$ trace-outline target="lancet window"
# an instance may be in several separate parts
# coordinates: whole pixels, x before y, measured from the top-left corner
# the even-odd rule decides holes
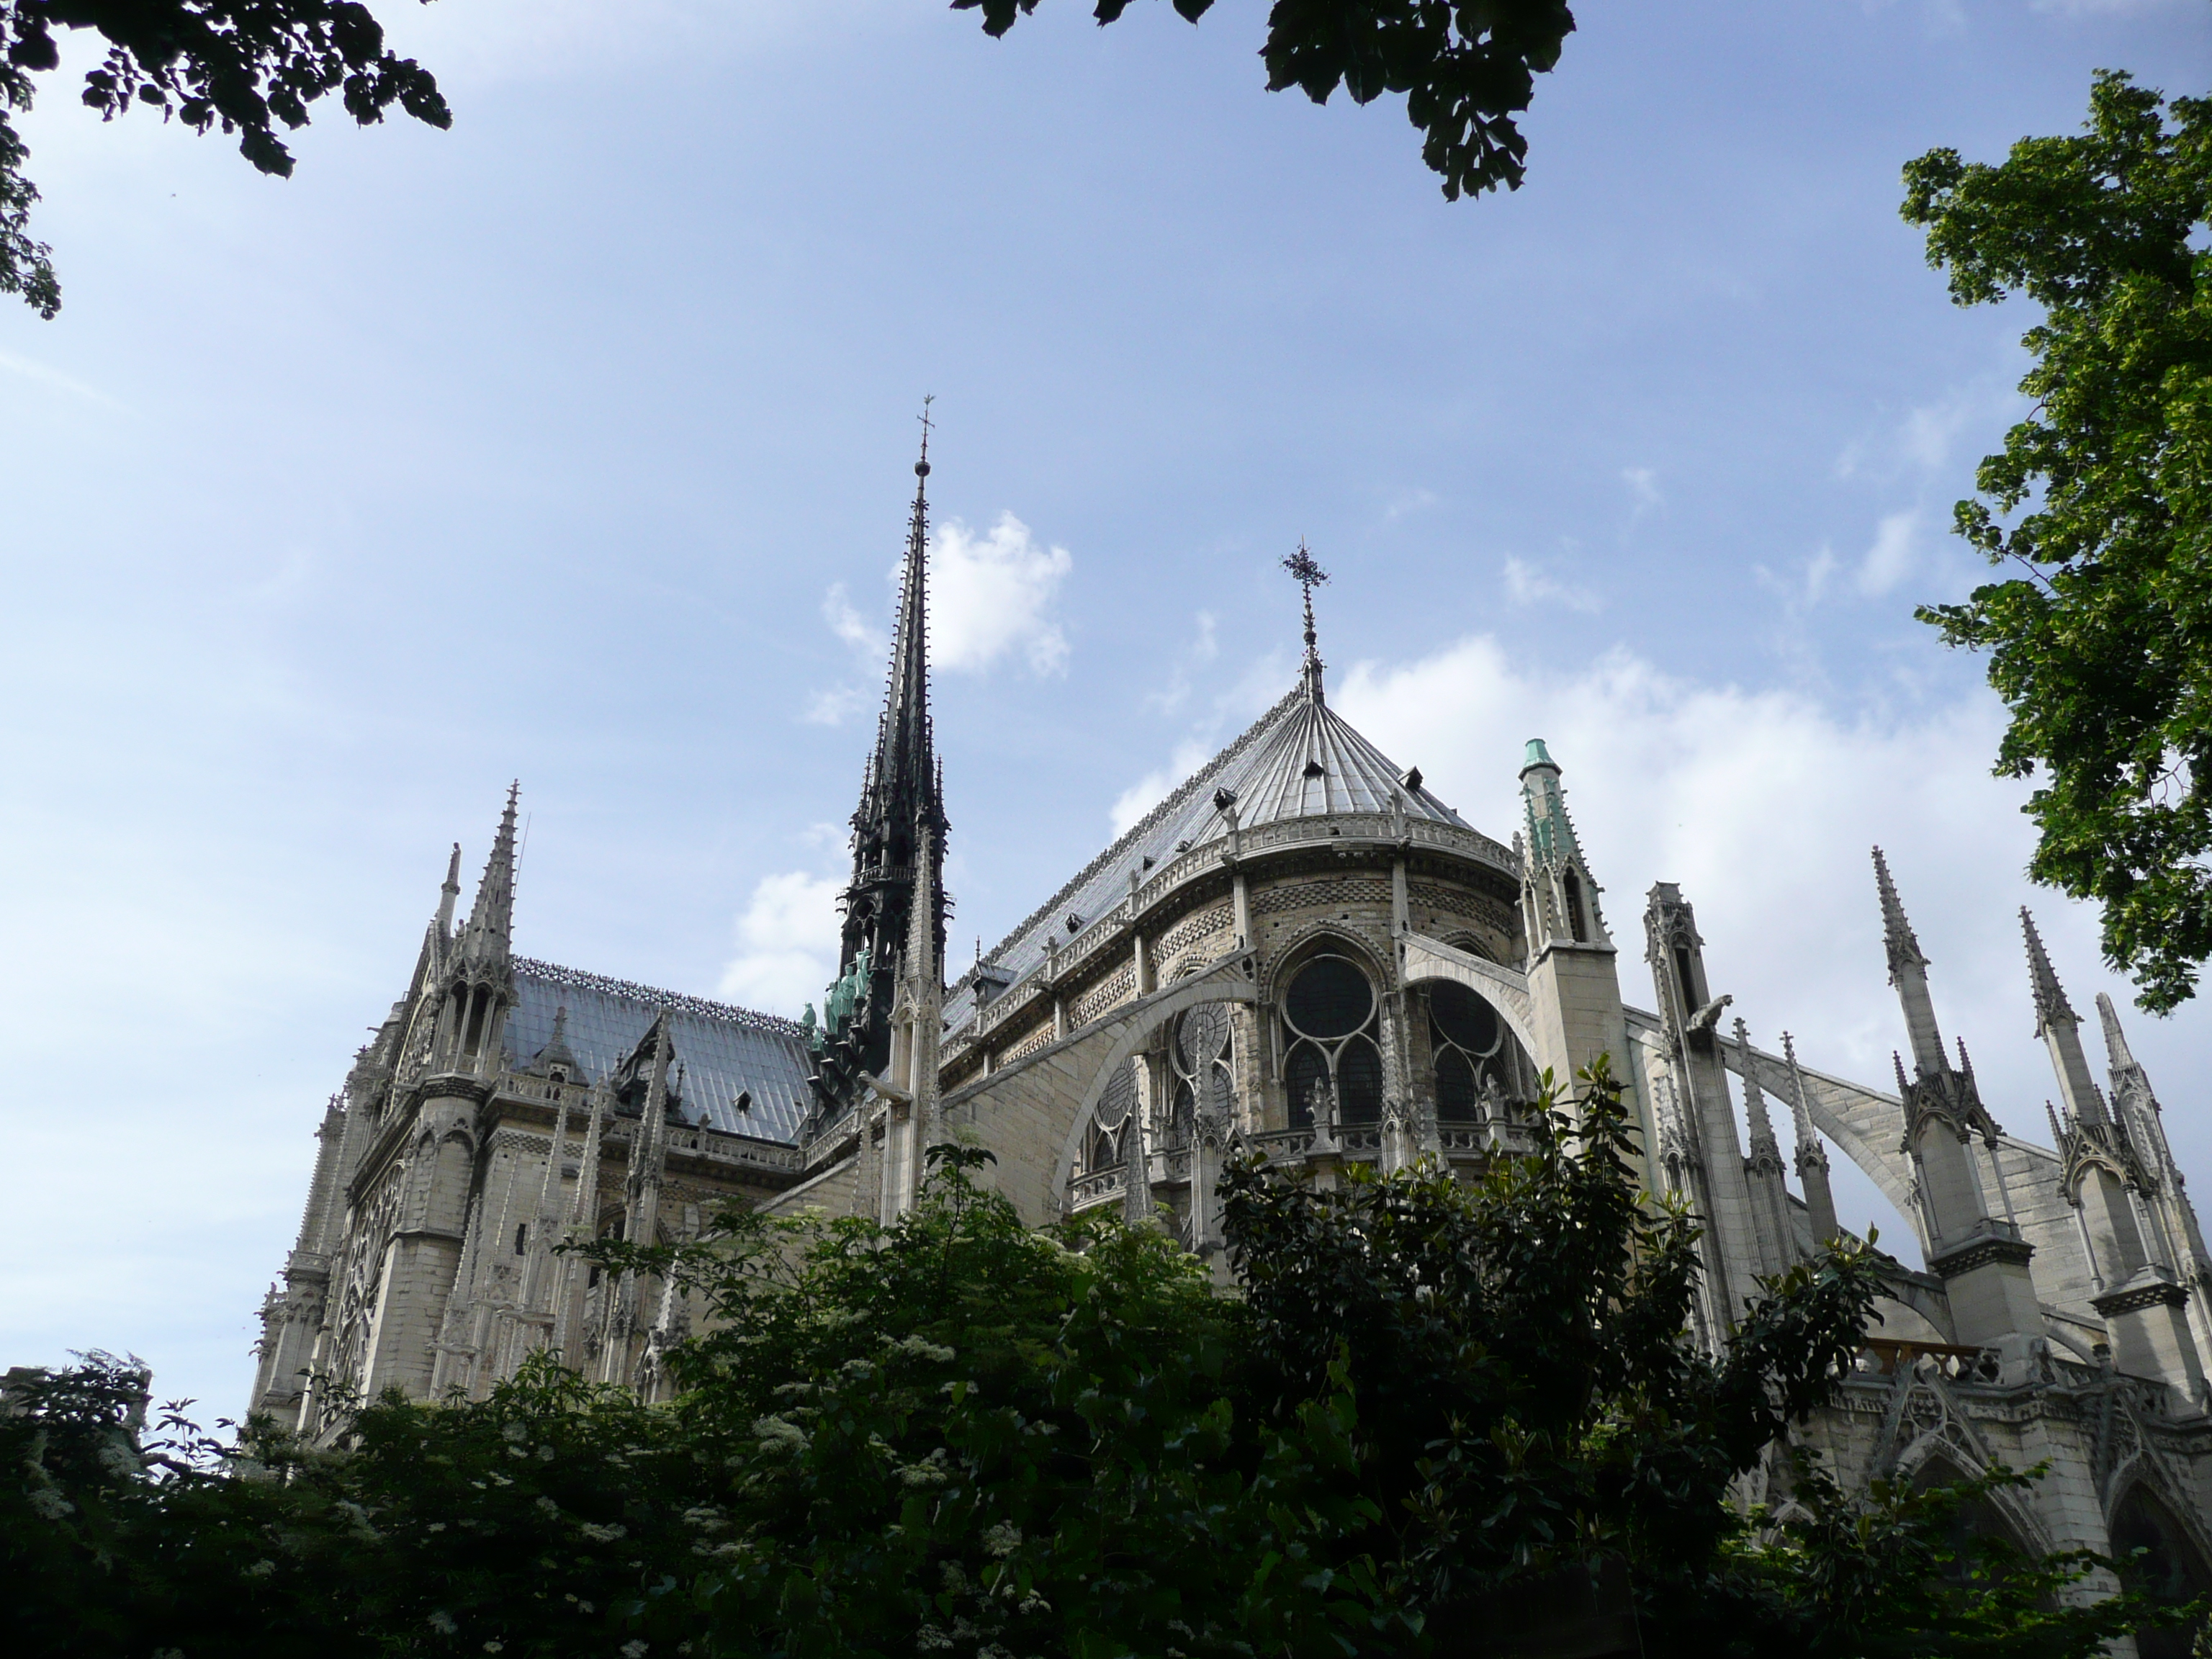
[[[1221,1121],[1234,1112],[1234,1030],[1228,1005],[1209,1002],[1187,1011],[1177,1021],[1170,1049],[1170,1067],[1172,1076],[1166,1127],[1170,1144],[1188,1144],[1202,1114]]]
[[[1449,1122],[1472,1121],[1494,1114],[1506,1103],[1520,1100],[1528,1092],[1528,1065],[1518,1044],[1493,1007],[1478,994],[1456,981],[1439,981],[1429,987],[1429,1032],[1438,1120]]]
[[[1094,1113],[1085,1143],[1079,1174],[1119,1167],[1125,1159],[1125,1140],[1136,1098],[1136,1085],[1133,1065],[1125,1064],[1108,1080]]]
[[[1366,973],[1348,957],[1331,954],[1316,957],[1297,969],[1283,999],[1284,1072],[1291,1124],[1304,1127],[1326,1120],[1354,1126],[1380,1121],[1383,1093],[1377,999]]]

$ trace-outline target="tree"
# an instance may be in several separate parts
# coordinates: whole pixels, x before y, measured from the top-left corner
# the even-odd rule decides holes
[[[2010,577],[1978,587],[1966,603],[1920,607],[1947,643],[1990,653],[1989,680],[2012,714],[1995,768],[2000,775],[2039,778],[2027,808],[2039,832],[2029,872],[2039,881],[2101,904],[2105,958],[2136,980],[2142,1006],[2166,1013],[2193,995],[2201,963],[2212,953],[2212,101],[2161,96],[2110,71],[2097,75],[2082,134],[2021,140],[2002,165],[1966,164],[1954,149],[1934,149],[1906,166],[1904,217],[1927,231],[1927,253],[1962,307],[2026,295],[2043,313],[2022,339],[2032,362],[2021,386],[2032,407],[1977,471],[1978,497],[1957,504],[1956,530]]]
[[[1809,1462],[1797,1470],[1798,1514],[1786,1524],[1735,1507],[1729,1490],[1854,1352],[1875,1280],[1866,1251],[1840,1251],[1775,1284],[1716,1359],[1683,1334],[1697,1260],[1691,1222],[1638,1200],[1619,1088],[1600,1068],[1574,1110],[1536,1123],[1537,1151],[1468,1187],[1428,1168],[1316,1192],[1240,1164],[1224,1183],[1226,1225],[1246,1294],[1220,1296],[1196,1261],[1158,1229],[1100,1218],[1035,1232],[971,1177],[988,1154],[941,1147],[919,1205],[896,1224],[774,1221],[732,1210],[710,1236],[675,1247],[585,1246],[604,1269],[674,1278],[713,1316],[665,1355],[681,1392],[664,1407],[583,1380],[542,1353],[483,1401],[422,1404],[393,1394],[359,1409],[337,1453],[249,1432],[243,1480],[173,1411],[147,1436],[143,1372],[116,1361],[10,1376],[0,1424],[0,1548],[15,1653],[108,1659],[173,1649],[191,1659],[368,1659],[373,1655],[838,1659],[863,1655],[1418,1658],[1481,1610],[1540,1601],[1579,1563],[1626,1562],[1650,1654],[2087,1656],[2148,1615],[2142,1597],[2045,1607],[2095,1561],[1965,1563],[1948,1537],[1954,1494],[1844,1496]]]
[[[1441,178],[1447,200],[1504,185],[1518,190],[1524,176],[1527,143],[1516,118],[1532,101],[1534,75],[1553,70],[1575,21],[1565,0],[1273,0],[1261,54],[1271,93],[1296,86],[1316,103],[1325,103],[1340,86],[1363,106],[1387,91],[1407,94],[1408,118],[1424,134],[1423,161]],[[1002,37],[1021,15],[1034,12],[1038,0],[951,0],[955,9],[981,9],[986,33]],[[1119,20],[1130,0],[1097,0],[1094,15],[1101,27]],[[1214,0],[1173,0],[1176,12],[1194,24],[1211,9]]]
[[[441,129],[450,125],[451,114],[429,71],[386,50],[382,26],[358,0],[0,0],[0,294],[18,295],[47,319],[58,313],[61,297],[48,246],[28,234],[29,210],[40,193],[21,171],[28,152],[9,117],[32,106],[32,75],[59,67],[58,30],[93,29],[107,43],[105,58],[86,76],[82,101],[110,120],[138,104],[204,133],[216,126],[238,136],[241,154],[262,173],[289,177],[294,159],[277,131],[307,125],[311,105],[333,91],[359,125],[376,123],[395,104],[414,118]]]

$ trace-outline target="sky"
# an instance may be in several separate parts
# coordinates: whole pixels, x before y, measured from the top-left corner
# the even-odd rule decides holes
[[[1316,602],[1336,706],[1484,830],[1510,836],[1524,740],[1547,738],[1605,898],[1628,1001],[1651,1002],[1639,917],[1651,882],[1676,880],[1696,907],[1711,975],[1766,1046],[1790,1030],[1806,1064],[1881,1084],[1903,1030],[1886,981],[1867,848],[1882,843],[1996,1116],[2038,1139],[2051,1073],[2033,1038],[2016,911],[2032,903],[2075,1006],[2126,988],[2099,966],[2094,914],[2027,884],[2026,785],[1989,775],[2002,709],[1911,613],[1978,580],[1948,514],[2018,410],[2024,307],[1957,310],[1898,211],[1901,163],[1936,145],[1993,161],[2017,137],[2075,128],[2096,67],[2201,94],[2212,74],[2204,0],[1686,0],[1663,8],[1593,0],[1534,100],[1523,190],[1446,204],[1395,98],[1363,108],[1263,92],[1259,0],[1224,0],[1195,28],[1153,3],[1101,31],[1075,0],[1047,0],[1002,41],[928,0],[381,1],[393,40],[441,76],[454,126],[355,128],[334,109],[297,137],[294,179],[261,178],[225,143],[135,115],[103,125],[53,76],[23,128],[65,299],[57,321],[0,307],[1,615],[0,1364],[132,1352],[210,1419],[243,1407],[257,1305],[295,1238],[322,1104],[404,982],[455,840],[472,886],[511,779],[527,817],[515,946],[567,964],[795,1015],[834,968],[830,900],[874,715],[923,395],[933,394],[934,639],[957,962],[995,940],[1291,682],[1298,595],[1277,563],[1303,537],[1334,576]],[[2207,1014],[2130,1021],[2185,1167],[2212,1176]],[[1914,1253],[1869,1183],[1839,1177],[1842,1218]]]

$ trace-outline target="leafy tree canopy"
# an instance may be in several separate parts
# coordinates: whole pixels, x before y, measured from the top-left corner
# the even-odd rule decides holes
[[[1228,1297],[1160,1231],[1102,1219],[1035,1233],[968,1173],[986,1154],[944,1148],[919,1206],[898,1222],[775,1223],[732,1211],[711,1237],[673,1249],[587,1246],[605,1273],[671,1275],[700,1293],[712,1316],[665,1356],[681,1392],[665,1407],[584,1382],[542,1354],[483,1400],[424,1406],[392,1394],[359,1410],[339,1453],[249,1432],[244,1480],[173,1410],[147,1431],[143,1372],[99,1358],[64,1373],[11,1373],[0,1425],[0,1548],[15,1652],[96,1659],[169,1650],[186,1659],[343,1659],[398,1654],[849,1659],[854,1655],[1417,1658],[1595,1561],[1626,1563],[1650,1654],[2086,1656],[2154,1613],[2141,1596],[2062,1607],[2093,1558],[2031,1563],[1952,1540],[1957,1504],[2027,1476],[1995,1474],[1960,1492],[1849,1500],[1808,1462],[1788,1522],[1735,1507],[1729,1492],[1854,1352],[1876,1280],[1864,1250],[1840,1250],[1775,1284],[1715,1360],[1683,1335],[1697,1254],[1688,1219],[1637,1200],[1618,1087],[1598,1070],[1576,1117],[1544,1120],[1536,1152],[1467,1188],[1431,1169],[1316,1192],[1238,1165],[1225,1181],[1226,1226],[1245,1293]]]
[[[434,127],[449,127],[451,114],[429,71],[386,50],[382,25],[358,0],[0,0],[0,294],[17,295],[49,319],[59,308],[60,295],[49,247],[29,236],[27,216],[40,192],[21,171],[28,151],[9,118],[33,103],[33,75],[59,67],[59,31],[92,29],[106,42],[105,58],[86,76],[82,101],[110,120],[138,104],[204,133],[213,127],[238,136],[241,153],[262,173],[289,177],[294,161],[278,131],[307,125],[310,105],[333,92],[359,125],[376,123],[392,105]]]
[[[1423,134],[1423,161],[1441,178],[1446,199],[1522,183],[1528,145],[1516,118],[1530,105],[1534,75],[1553,70],[1576,22],[1565,0],[1273,0],[1261,54],[1271,93],[1296,87],[1322,104],[1340,86],[1361,106],[1388,92],[1407,94],[1408,118]],[[981,9],[986,33],[1001,37],[1022,15],[1034,13],[1038,0],[951,0],[955,9]],[[1130,0],[1097,0],[1094,15],[1101,27],[1121,18]],[[1211,9],[1214,0],[1172,0],[1176,12],[1194,24]]]
[[[2040,834],[2029,871],[2038,880],[2102,904],[2105,957],[2136,980],[2143,1007],[2166,1013],[2194,994],[2200,966],[2212,951],[2212,100],[2160,96],[2108,71],[2095,77],[2087,125],[2080,136],[2022,139],[2002,164],[1965,163],[1954,149],[1933,149],[1906,166],[1904,217],[1926,230],[1928,255],[1960,305],[1992,304],[2017,293],[2041,308],[2024,340],[2032,364],[2021,386],[2032,407],[1977,471],[1978,497],[1956,506],[1957,531],[2010,576],[1978,587],[1966,603],[1921,607],[1948,643],[1988,651],[1990,682],[2012,713],[1996,769],[2040,781],[2027,807]]]

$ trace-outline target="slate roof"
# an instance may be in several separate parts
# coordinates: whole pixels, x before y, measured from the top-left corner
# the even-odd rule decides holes
[[[800,1027],[794,1022],[706,1000],[518,957],[512,963],[519,1002],[508,1016],[504,1042],[507,1062],[514,1070],[528,1070],[552,1040],[557,1009],[567,1008],[564,1040],[585,1073],[582,1081],[595,1083],[613,1071],[644,1036],[659,1007],[672,1013],[672,1064],[685,1067],[682,1103],[686,1121],[763,1139],[794,1145],[807,1108],[810,1065]],[[750,1096],[750,1110],[740,1112],[734,1103],[741,1092]]]
[[[1227,820],[1215,797],[1224,787],[1235,793],[1241,827],[1248,830],[1288,818],[1346,812],[1389,812],[1394,789],[1403,797],[1406,817],[1472,830],[1458,814],[1426,789],[1407,787],[1405,772],[1325,703],[1316,668],[1227,747],[1214,756],[997,945],[984,959],[1020,982],[1043,963],[1045,938],[1056,928],[1066,939],[1067,917],[1075,915],[1079,927],[1127,898],[1130,869],[1146,872],[1188,850],[1227,839]],[[972,971],[947,998],[946,1026],[957,1030],[975,1011]]]

